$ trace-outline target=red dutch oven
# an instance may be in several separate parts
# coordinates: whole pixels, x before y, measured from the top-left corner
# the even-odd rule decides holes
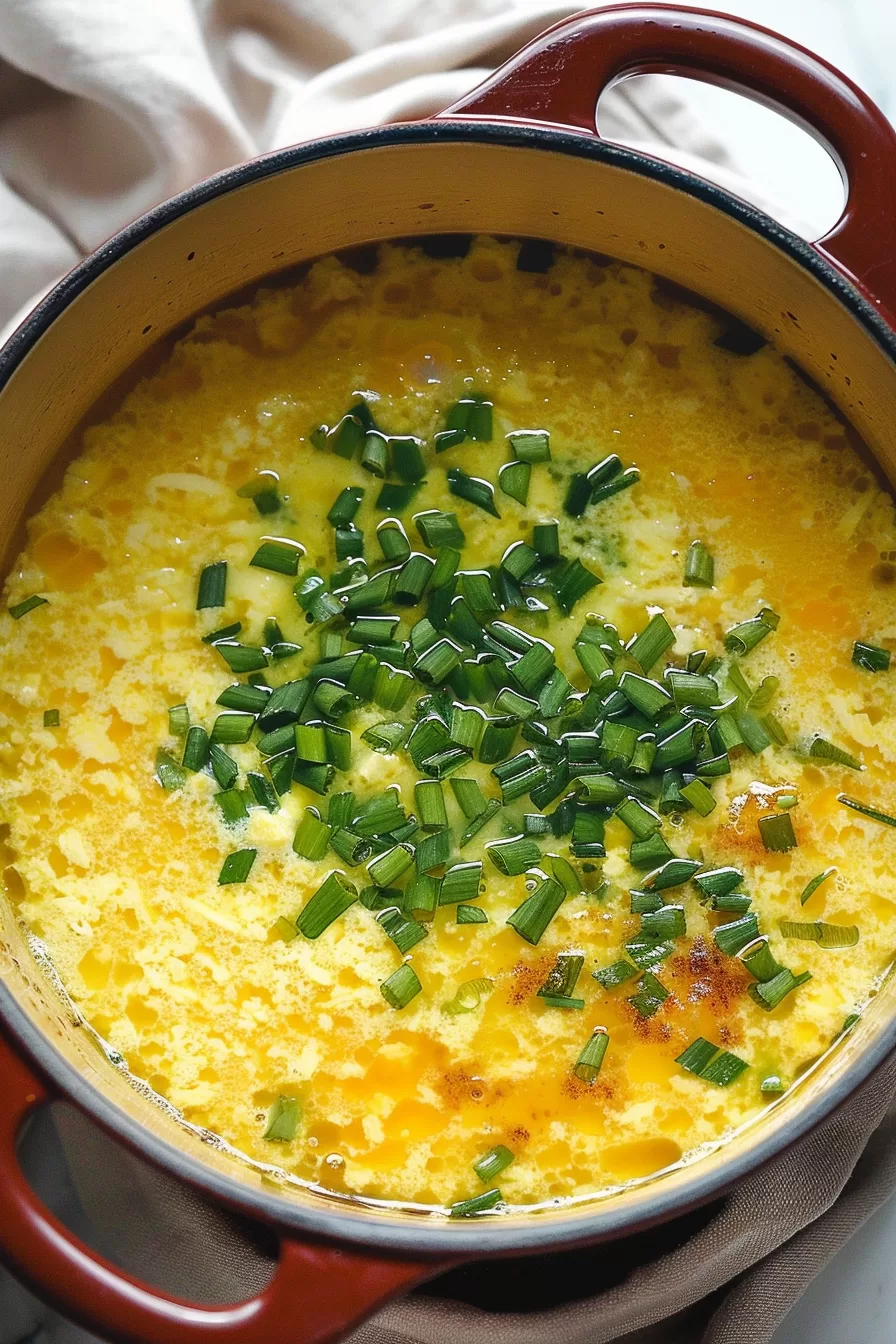
[[[12,337],[0,356],[3,491],[0,532],[12,546],[30,499],[68,436],[101,396],[153,343],[211,304],[282,269],[340,248],[406,235],[483,232],[555,240],[641,265],[731,311],[797,361],[854,424],[889,477],[896,478],[896,203],[896,134],[861,91],[824,61],[767,30],[711,12],[633,3],[576,16],[545,32],[460,103],[432,120],[342,135],[278,152],[217,175],[159,207],[107,242],[57,286]],[[0,953],[0,1251],[13,1272],[66,1315],[109,1339],[138,1344],[322,1344],[346,1332],[389,1297],[451,1265],[482,1256],[519,1255],[619,1238],[707,1203],[793,1141],[845,1100],[896,1045],[896,990],[884,987],[853,1031],[783,1099],[715,1151],[608,1196],[553,1209],[465,1221],[369,1204],[262,1178],[259,1168],[207,1143],[141,1093],[98,1052],[34,962],[22,930],[6,909]],[[225,1208],[269,1225],[281,1241],[276,1273],[259,1297],[232,1306],[210,1307],[172,1299],[131,1278],[78,1241],[38,1200],[17,1165],[17,1136],[33,1108],[60,1096],[73,1103],[134,1151]],[[738,91],[787,115],[819,138],[840,166],[849,192],[844,214],[828,236],[810,246],[743,201],[685,171],[597,137],[594,114],[599,95],[614,82],[645,71],[684,74]]]

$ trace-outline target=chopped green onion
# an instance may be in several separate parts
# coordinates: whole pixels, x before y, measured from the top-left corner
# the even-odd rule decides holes
[[[823,760],[843,765],[861,772],[864,768],[862,764],[855,756],[818,735],[814,735],[810,743],[807,754],[810,758]]]
[[[669,996],[669,993],[658,979],[648,970],[642,974],[637,992],[626,999],[642,1018],[652,1018]]]
[[[242,624],[239,620],[226,626],[216,630],[202,637],[202,642],[206,644],[213,645],[223,640],[231,640],[242,631]]]
[[[402,564],[410,557],[411,549],[407,535],[400,521],[393,518],[387,518],[377,525],[377,539],[385,560],[391,563]]]
[[[420,482],[408,483],[384,482],[375,502],[375,507],[383,512],[391,514],[401,514],[410,504],[420,487]]]
[[[388,474],[390,463],[389,441],[385,435],[374,429],[365,434],[360,462],[361,467],[380,479],[384,478]]]
[[[722,1087],[728,1087],[749,1067],[745,1061],[702,1038],[698,1038],[674,1061],[703,1080]]]
[[[524,836],[518,836],[507,840],[490,842],[486,847],[486,853],[496,868],[506,876],[519,875],[538,864],[542,853],[534,841]]]
[[[498,799],[490,799],[486,804],[484,810],[471,819],[459,838],[459,849],[463,850],[468,843],[487,825],[493,820],[502,809],[502,805]]]
[[[714,940],[720,951],[730,956],[735,956],[759,936],[758,919],[756,913],[749,913],[740,918],[716,928],[713,933]]]
[[[581,1052],[572,1070],[575,1077],[589,1085],[595,1082],[599,1074],[609,1043],[609,1035],[605,1027],[597,1027]]]
[[[496,518],[501,518],[494,500],[494,487],[487,481],[481,478],[471,476],[461,469],[456,467],[448,469],[446,474],[450,493],[476,506]]]
[[[208,762],[209,750],[209,737],[205,729],[198,725],[194,725],[188,731],[185,742],[182,763],[185,768],[193,772],[198,772],[204,769]]]
[[[798,842],[794,831],[792,819],[788,811],[759,818],[758,823],[759,832],[765,849],[771,852],[786,852],[797,846]]]
[[[614,478],[603,483],[599,483],[597,475],[603,464],[599,464],[597,468],[593,468],[587,473],[587,478],[592,487],[590,501],[591,505],[599,503],[629,488],[641,480],[640,471],[635,467],[630,467]]]
[[[486,809],[487,803],[479,784],[475,779],[454,777],[449,781],[455,797],[464,815],[468,819],[480,816]],[[423,812],[418,798],[418,806]]]
[[[514,1155],[504,1144],[498,1144],[473,1162],[473,1169],[481,1181],[487,1185],[509,1166],[514,1162]]]
[[[254,863],[257,853],[257,849],[245,849],[231,853],[226,857],[218,878],[218,885],[224,885],[242,883],[246,881]]]
[[[618,805],[615,810],[617,816],[629,829],[636,839],[645,839],[662,827],[662,819],[657,813],[633,796],[629,796]]]
[[[359,898],[357,889],[340,871],[332,871],[309,899],[297,919],[297,927],[299,932],[309,939],[316,939]]]
[[[867,818],[892,827],[896,827],[896,818],[869,806],[845,794],[838,794],[837,801],[843,805],[856,811]]]
[[[213,647],[222,657],[233,673],[244,673],[260,670],[268,666],[268,659],[263,649],[243,645],[233,641],[227,640],[215,643]]]
[[[853,645],[852,663],[866,670],[873,672],[879,672],[888,670],[891,662],[891,655],[890,651],[874,644],[857,640]]]
[[[753,1000],[765,1011],[772,1011],[790,993],[811,978],[810,973],[806,972],[796,975],[788,969],[783,969],[769,981],[754,984],[749,986],[748,991]]]
[[[292,577],[297,576],[299,560],[304,554],[304,548],[298,543],[286,538],[265,538],[249,562],[251,566],[268,570]]]
[[[702,866],[700,861],[673,857],[645,879],[643,885],[646,890],[659,891],[682,885],[695,876]]]
[[[367,865],[367,870],[374,883],[382,888],[390,886],[414,863],[414,848],[407,844],[398,844],[378,856]]]
[[[584,965],[584,955],[577,953],[560,953],[545,981],[537,991],[537,995],[544,998],[553,998],[568,999],[573,995],[579,976]]]
[[[168,714],[169,731],[173,736],[185,737],[190,727],[190,717],[187,705],[184,703],[169,707]],[[57,726],[59,722],[59,710],[44,712],[44,726]],[[55,722],[51,725],[47,724],[47,714],[55,714]]]
[[[156,755],[154,765],[155,776],[162,787],[170,792],[184,787],[189,777],[188,771],[167,752],[160,748]]]
[[[680,790],[681,796],[699,815],[705,817],[711,814],[717,805],[716,801],[707,785],[700,779],[692,779],[689,783],[682,785]]]
[[[393,469],[405,482],[414,483],[420,481],[425,474],[426,468],[425,461],[421,449],[423,441],[413,436],[392,437],[390,441]]]
[[[332,827],[322,821],[316,808],[305,808],[304,815],[296,830],[293,842],[293,850],[301,857],[310,861],[317,861],[323,859],[329,847]]]
[[[728,652],[744,655],[750,652],[769,634],[778,627],[780,617],[769,608],[763,608],[757,617],[738,624],[731,628],[725,636],[724,647]]]
[[[46,728],[60,727],[60,711],[57,709],[47,709],[43,711],[43,726]],[[182,735],[189,723],[189,717],[187,712],[186,716],[186,720],[180,733],[172,725],[172,709],[169,708],[169,730],[176,735]],[[186,706],[177,706],[172,708],[178,710],[183,709],[186,713]]]
[[[482,998],[492,992],[494,985],[491,980],[482,977],[462,983],[457,989],[454,999],[442,1005],[443,1011],[453,1016],[473,1011],[479,1006]]]
[[[229,826],[238,824],[248,819],[245,797],[240,789],[230,788],[214,795],[214,800],[220,810],[222,821]]]
[[[800,904],[805,905],[820,885],[837,872],[836,867],[830,866],[810,880],[804,888],[800,897]]]
[[[244,743],[248,741],[255,726],[255,716],[250,713],[235,711],[226,711],[216,717],[211,733],[210,740],[215,743],[234,744]]]
[[[456,1202],[449,1207],[449,1218],[473,1217],[493,1211],[502,1201],[501,1190],[493,1189],[482,1194],[466,1200]]]
[[[421,780],[415,784],[415,800],[422,828],[427,831],[436,831],[449,825],[441,783],[436,780]]]
[[[533,464],[551,460],[550,441],[550,436],[547,430],[518,430],[508,434],[507,439],[517,459],[523,462]]]
[[[694,880],[705,896],[710,897],[726,896],[740,886],[744,879],[743,873],[732,867],[721,867],[716,869],[708,870],[694,876]]]
[[[371,841],[356,834],[345,826],[340,826],[335,829],[331,828],[333,832],[329,842],[330,846],[340,859],[349,866],[354,867],[366,861],[370,856],[372,849]]]
[[[227,562],[221,561],[205,566],[200,573],[196,605],[197,610],[221,607],[225,604],[227,576]],[[36,599],[27,599],[33,605],[37,605]],[[9,608],[12,615],[14,608]]]
[[[403,956],[427,936],[427,930],[417,921],[409,918],[398,909],[393,907],[382,911],[377,916],[377,921]]]
[[[747,945],[739,955],[742,963],[752,976],[760,982],[765,982],[774,978],[783,968],[771,951],[767,938],[763,937]]]
[[[659,832],[655,832],[641,840],[633,839],[629,852],[629,863],[634,867],[640,869],[652,869],[674,857],[672,851]]]
[[[257,804],[270,812],[276,812],[280,806],[278,795],[272,783],[262,774],[249,771],[246,776],[247,782]],[[218,782],[224,787],[229,787],[222,779],[218,778]],[[217,749],[213,749],[213,763],[215,758],[214,754]]]
[[[273,929],[283,942],[288,943],[292,941],[298,936],[298,932],[293,921],[281,916],[275,922]]]
[[[528,462],[520,461],[514,461],[499,467],[498,478],[499,487],[504,494],[525,506],[528,498],[531,474],[531,467]]]
[[[422,989],[421,983],[414,970],[408,963],[404,963],[385,980],[380,984],[380,990],[389,1005],[396,1010],[403,1010]]]
[[[327,515],[327,520],[333,527],[344,526],[352,522],[359,508],[364,495],[364,489],[360,487],[347,486],[337,496]]]
[[[439,896],[439,905],[468,904],[478,898],[482,881],[482,863],[477,861],[452,865],[447,871],[442,880]]]
[[[623,959],[615,962],[592,973],[594,979],[598,981],[605,990],[611,990],[626,982],[638,974],[637,968],[630,962]]]
[[[560,558],[559,525],[556,521],[533,524],[532,541],[532,546],[540,560],[547,561],[552,561]]]
[[[295,760],[293,767],[293,780],[298,783],[321,795],[325,795],[331,785],[334,774],[334,768],[332,764],[316,763],[307,763],[302,760]]]
[[[295,1137],[300,1118],[300,1111],[299,1102],[294,1098],[280,1095],[270,1110],[264,1138],[269,1141],[280,1142],[291,1142]]]
[[[450,547],[458,550],[463,548],[466,539],[454,513],[432,510],[414,516],[414,523],[425,545],[434,550],[444,547]]]
[[[450,855],[452,838],[450,830],[446,827],[424,836],[417,845],[415,855],[417,871],[421,873],[430,873],[446,864]]]
[[[559,606],[568,617],[578,601],[594,588],[602,583],[601,578],[586,567],[576,558],[569,562],[563,569],[554,586],[554,593]]]
[[[695,539],[690,545],[686,554],[684,574],[684,585],[710,588],[714,586],[714,561],[711,554],[703,542]]]
[[[564,511],[571,517],[577,518],[582,516],[591,500],[592,488],[586,473],[573,473],[570,478],[563,504]]]
[[[628,654],[640,665],[645,677],[659,659],[675,642],[675,635],[663,614],[659,611],[651,618],[646,626],[628,646]]]
[[[672,703],[672,697],[666,689],[657,682],[628,671],[621,675],[618,688],[634,707],[649,718],[654,718],[666,710]]]
[[[660,909],[646,912],[642,914],[642,931],[645,936],[659,940],[668,940],[684,936],[687,932],[685,913],[683,907],[674,905],[663,905]]]
[[[290,790],[296,758],[294,750],[286,750],[266,762],[273,786],[278,796],[286,795]]]
[[[535,889],[509,917],[506,922],[526,941],[533,945],[537,945],[551,921],[566,898],[567,893],[561,883],[552,878],[544,876]]]
[[[776,1095],[785,1092],[786,1087],[780,1076],[772,1073],[763,1079],[760,1086],[760,1092],[764,1095]]]
[[[47,598],[37,595],[31,595],[18,603],[10,605],[8,611],[13,620],[18,620],[31,611],[43,605],[48,605],[49,602]]]
[[[456,923],[462,925],[469,924],[488,923],[488,917],[485,911],[478,907],[465,904],[459,904],[456,908]]]
[[[220,788],[224,790],[232,788],[237,782],[239,771],[237,764],[217,743],[209,746],[209,758],[214,777]]]
[[[855,946],[859,940],[859,927],[829,924],[822,921],[806,922],[799,922],[783,919],[779,921],[780,934],[785,939],[817,942],[822,948],[829,949]]]
[[[424,554],[415,552],[410,555],[395,578],[391,596],[393,601],[400,605],[415,605],[422,597],[435,569],[435,562]]]

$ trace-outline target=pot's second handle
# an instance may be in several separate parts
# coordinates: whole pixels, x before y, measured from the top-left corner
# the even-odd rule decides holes
[[[134,1279],[94,1253],[47,1210],[28,1185],[17,1160],[15,1143],[28,1111],[50,1099],[47,1090],[9,1045],[0,1037],[0,1253],[14,1273],[65,1316],[110,1341],[123,1344],[330,1344],[375,1310],[378,1305],[443,1267],[433,1263],[387,1260],[363,1253],[284,1239],[275,1275],[259,1297],[232,1306],[206,1307],[173,1299]]]
[[[714,12],[656,4],[624,4],[578,15],[547,30],[441,117],[539,123],[595,136],[596,101],[607,87],[634,74],[661,73],[684,75],[736,91],[789,117],[823,143],[840,168],[848,194],[843,214],[833,229],[814,246],[883,310],[891,326],[896,325],[896,201],[891,185],[896,169],[896,133],[879,109],[854,83],[821,58],[788,39],[753,23]]]

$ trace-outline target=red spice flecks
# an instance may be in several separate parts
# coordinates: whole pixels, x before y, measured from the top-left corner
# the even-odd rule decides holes
[[[507,1004],[514,1006],[521,1004],[534,995],[544,982],[555,961],[553,956],[541,957],[533,963],[518,962],[511,970],[512,979],[507,991]]]

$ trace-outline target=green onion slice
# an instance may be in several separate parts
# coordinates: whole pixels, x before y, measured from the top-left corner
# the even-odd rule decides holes
[[[333,871],[324,880],[305,905],[297,920],[298,931],[309,939],[316,939],[341,915],[351,907],[358,899],[357,889],[340,871]]]
[[[422,990],[422,985],[416,973],[408,963],[404,963],[385,980],[380,984],[380,990],[387,1003],[394,1009],[402,1011]]]
[[[226,857],[221,869],[218,879],[218,885],[224,885],[246,882],[252,868],[258,851],[250,848],[233,852]]]
[[[605,1027],[597,1027],[581,1052],[572,1070],[575,1077],[589,1085],[595,1082],[599,1074],[609,1043],[609,1036]]]

